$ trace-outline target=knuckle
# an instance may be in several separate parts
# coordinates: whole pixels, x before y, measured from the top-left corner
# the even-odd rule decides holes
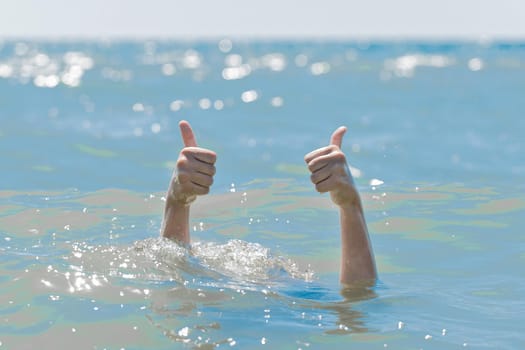
[[[185,156],[187,157],[192,155],[193,153],[193,152],[190,147],[186,147],[181,150],[180,154]]]
[[[183,171],[182,171],[178,173],[177,178],[179,183],[183,184],[189,182],[190,178],[190,176],[187,172]]]
[[[176,165],[178,169],[187,169],[189,165],[189,160],[187,157],[183,156],[181,156],[177,161]]]

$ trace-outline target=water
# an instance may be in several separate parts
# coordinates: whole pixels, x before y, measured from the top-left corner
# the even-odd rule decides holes
[[[319,349],[522,349],[525,345],[523,333],[525,244],[521,220],[525,206],[523,145],[525,98],[525,47],[524,43],[400,42],[221,42],[73,42],[0,41],[0,171],[0,349],[55,348],[116,349],[226,348]],[[337,212],[327,198],[314,192],[302,159],[304,154],[327,143],[331,132],[341,124],[350,128],[342,145],[353,167],[362,194],[381,281],[372,289],[341,290],[338,280],[339,241]],[[193,248],[189,251],[158,238],[165,190],[181,145],[177,124],[181,118],[192,122],[199,144],[218,152],[217,173],[211,195],[197,199],[192,212]]]

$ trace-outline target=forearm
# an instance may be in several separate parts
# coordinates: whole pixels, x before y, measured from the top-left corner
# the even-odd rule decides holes
[[[341,270],[340,279],[342,284],[350,284],[362,281],[372,281],[376,279],[377,275],[373,252],[361,203],[358,199],[349,204],[340,206],[341,236]]]
[[[161,229],[161,236],[174,240],[184,245],[188,245],[190,243],[189,224],[190,204],[175,201],[167,197],[163,221]]]

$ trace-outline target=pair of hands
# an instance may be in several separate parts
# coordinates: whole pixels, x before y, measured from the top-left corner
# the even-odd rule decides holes
[[[179,155],[168,192],[168,199],[179,204],[188,205],[195,200],[197,195],[203,195],[208,193],[213,182],[213,177],[216,171],[215,164],[217,156],[215,152],[197,146],[196,139],[190,125],[187,121],[180,121],[179,126],[184,145]],[[354,204],[359,198],[356,188],[344,154],[341,150],[342,140],[347,127],[340,127],[331,135],[330,145],[315,150],[307,154],[304,159],[311,173],[311,180],[319,193],[330,192],[332,200],[335,204],[341,207]]]

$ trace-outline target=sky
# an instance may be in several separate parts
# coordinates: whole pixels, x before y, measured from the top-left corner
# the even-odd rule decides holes
[[[468,38],[472,39],[485,38],[525,39],[525,0],[294,0],[88,0],[0,0],[0,38],[155,38],[169,38],[186,39],[227,37],[234,38],[369,38]]]

